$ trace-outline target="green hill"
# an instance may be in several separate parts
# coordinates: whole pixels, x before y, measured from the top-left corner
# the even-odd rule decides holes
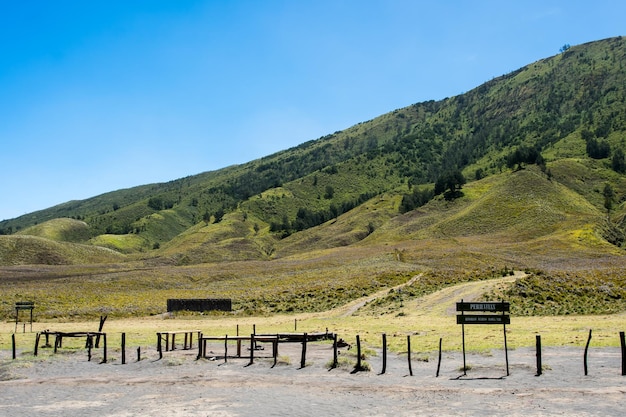
[[[347,299],[426,270],[443,283],[495,274],[503,267],[544,271],[587,271],[601,268],[609,276],[623,275],[626,222],[626,40],[616,37],[577,46],[494,79],[466,93],[442,100],[418,103],[266,157],[243,164],[162,183],[139,186],[57,206],[0,222],[0,264],[12,268],[0,270],[0,276],[20,273],[19,265],[64,265],[52,275],[66,274],[81,283],[91,281],[92,273],[85,275],[81,266],[99,269],[97,276],[107,280],[122,279],[131,288],[161,288],[170,295],[193,295],[196,291],[241,296],[241,310],[258,311],[264,299],[272,312],[307,308],[295,287],[324,300],[316,308],[335,304],[319,285],[334,276],[333,284]],[[279,288],[282,296],[267,291]],[[44,280],[49,271],[35,277]],[[115,278],[106,271],[115,269]]]

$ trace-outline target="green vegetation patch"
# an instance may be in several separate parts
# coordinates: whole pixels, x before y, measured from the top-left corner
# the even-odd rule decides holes
[[[510,288],[493,291],[485,295],[483,299],[504,299],[511,302],[511,314],[519,316],[545,316],[579,314],[609,314],[621,312],[626,310],[626,277],[619,271],[603,270],[589,270],[585,271],[568,272],[534,273],[516,281]]]

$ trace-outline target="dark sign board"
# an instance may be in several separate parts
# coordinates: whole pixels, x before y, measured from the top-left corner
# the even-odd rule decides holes
[[[457,324],[510,324],[510,316],[506,315],[457,315]]]
[[[231,299],[167,299],[167,311],[169,312],[185,310],[190,311],[196,311],[200,312],[207,311],[232,311],[232,306]]]
[[[456,311],[469,311],[492,312],[506,312],[510,311],[510,303],[506,302],[457,302],[456,305]]]

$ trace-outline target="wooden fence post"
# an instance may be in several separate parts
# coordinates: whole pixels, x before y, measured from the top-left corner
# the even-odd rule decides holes
[[[126,346],[126,335],[127,334],[123,333],[121,335],[121,358],[122,364],[125,364],[126,362],[126,354],[125,350]]]
[[[440,368],[442,357],[442,339],[440,336],[439,345],[439,350],[438,363],[437,368],[436,377],[438,377],[440,372]]]
[[[381,374],[385,374],[386,370],[387,360],[387,344],[386,333],[382,333],[382,345],[383,343],[382,350],[383,355],[382,362],[383,360]]]
[[[226,333],[224,341],[224,347],[225,351],[224,356],[224,363],[227,363],[228,351],[228,336]]]
[[[141,360],[141,347],[138,347],[137,350],[137,362],[140,362]]]
[[[92,337],[89,333],[87,336],[86,342],[86,346],[88,351],[88,361],[91,361],[92,357],[93,338]]]
[[[411,346],[410,335],[407,335],[407,353],[408,359],[409,375],[412,376],[413,376],[412,366],[411,361]]]
[[[620,344],[622,348],[622,376],[626,374],[626,340],[624,337],[624,332],[619,332],[619,336]]]
[[[302,346],[301,365],[300,367],[301,369],[305,367],[306,365],[306,360],[307,340],[307,333],[304,333],[303,335]]]
[[[104,315],[106,316],[100,316],[100,321],[99,326],[98,333],[101,333],[105,322],[108,316]],[[95,347],[95,348],[99,348],[100,338],[100,334],[98,334],[96,338]]]
[[[277,365],[278,351],[278,335],[276,335],[276,339],[272,341],[273,355],[273,364],[272,368],[276,366]]]
[[[358,335],[356,335],[357,351],[357,364],[355,369],[356,371],[360,371],[362,370],[361,357],[361,351],[360,336]]]
[[[35,356],[39,355],[38,354],[38,350],[40,339],[41,333],[37,332],[35,339],[34,355]]]
[[[542,352],[541,341],[541,337],[540,335],[536,335],[536,355],[537,371],[536,376],[538,376],[542,375]]]
[[[12,336],[12,359],[15,360],[16,358],[16,342],[15,333],[13,333]]]
[[[104,346],[103,349],[103,359],[101,362],[101,364],[107,363],[107,337],[106,333],[104,333],[102,334]]]
[[[162,348],[162,340],[161,333],[159,332],[157,332],[157,350],[159,355],[159,359],[162,359],[163,355]]]
[[[332,369],[336,368],[338,365],[338,352],[337,339],[337,335],[336,332],[333,336],[333,360]]]
[[[588,351],[589,346],[592,336],[592,331],[590,328],[589,333],[589,334],[584,353],[584,373],[586,377],[588,374],[588,365],[587,361]]]
[[[250,360],[248,365],[252,365],[254,361],[255,339],[254,341],[255,336],[253,332],[250,337]]]

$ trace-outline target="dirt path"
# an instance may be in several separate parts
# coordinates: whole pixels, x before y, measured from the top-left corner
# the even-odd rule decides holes
[[[483,294],[499,286],[507,285],[514,282],[518,279],[527,275],[523,272],[517,270],[514,275],[501,278],[497,278],[488,280],[470,282],[448,287],[436,292],[420,298],[416,301],[416,310],[421,312],[420,315],[429,315],[439,317],[456,314],[456,303],[462,300],[467,301],[474,301]]]
[[[470,282],[448,287],[434,293],[419,298],[416,302],[417,309],[423,315],[427,315],[442,316],[455,314],[456,302],[461,300],[472,301],[478,297],[496,287],[509,284],[526,275],[523,271],[516,271],[514,275],[501,278]],[[348,317],[352,315],[366,304],[386,295],[392,290],[388,288],[365,297],[360,298],[334,310],[331,315],[341,317]],[[412,285],[421,278],[422,274],[418,274],[406,282],[392,288],[395,291],[407,286]]]
[[[404,283],[391,288],[387,288],[365,297],[360,298],[349,303],[335,310],[332,315],[342,317],[348,317],[354,314],[358,310],[366,304],[372,301],[385,296],[393,289],[395,291],[404,287],[412,285],[415,282],[423,275],[419,274],[410,279],[410,280]]]

